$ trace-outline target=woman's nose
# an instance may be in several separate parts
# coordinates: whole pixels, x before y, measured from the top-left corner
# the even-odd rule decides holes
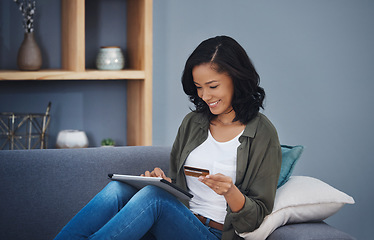
[[[201,90],[201,94],[200,98],[204,101],[205,101],[205,102],[211,98],[211,96],[209,92],[210,91],[205,90]]]

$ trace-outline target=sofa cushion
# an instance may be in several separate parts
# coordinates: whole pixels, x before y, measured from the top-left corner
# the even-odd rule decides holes
[[[170,147],[126,147],[67,149],[23,150],[0,150],[0,204],[1,208],[0,221],[0,239],[35,239],[42,240],[53,239],[62,228],[77,212],[109,182],[108,173],[116,173],[137,175],[155,167],[160,167],[168,171]]]
[[[353,198],[346,194],[315,178],[302,176],[292,176],[288,182],[277,190],[273,210],[270,215],[266,216],[259,228],[252,232],[245,233],[241,233],[240,236],[246,239],[264,239],[275,230],[275,229],[288,223],[297,223],[313,221],[321,221],[334,214],[345,204],[353,204],[354,202]]]
[[[281,145],[282,157],[281,169],[279,178],[277,186],[278,188],[285,184],[289,179],[293,171],[295,166],[303,151],[304,147],[300,145],[295,146]]]

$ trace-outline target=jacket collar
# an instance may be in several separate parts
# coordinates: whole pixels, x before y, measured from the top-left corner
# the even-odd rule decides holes
[[[194,120],[200,127],[200,128],[204,130],[208,130],[209,128],[209,122],[207,118],[202,114],[198,114],[196,118]]]
[[[256,134],[259,121],[261,117],[261,113],[258,113],[256,117],[249,122],[246,126],[242,135],[243,136],[251,138],[254,138]]]

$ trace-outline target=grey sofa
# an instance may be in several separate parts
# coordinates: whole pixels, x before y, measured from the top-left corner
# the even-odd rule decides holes
[[[107,177],[107,173],[117,173],[138,175],[146,170],[153,169],[156,165],[167,171],[170,147],[108,147],[77,149],[18,150],[13,151],[5,150],[0,151],[0,239],[20,240],[25,239],[52,239],[69,220],[98,192],[110,181]],[[354,239],[350,236],[324,223],[311,223],[287,225],[279,228],[269,236],[267,240],[320,239]]]

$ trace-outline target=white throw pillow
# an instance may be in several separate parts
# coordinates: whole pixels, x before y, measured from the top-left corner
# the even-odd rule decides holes
[[[252,232],[238,234],[246,240],[265,240],[275,229],[288,223],[295,223],[315,221],[321,221],[336,213],[345,204],[354,204],[354,199],[350,196],[338,190],[318,179],[304,176],[291,176],[288,182],[277,190],[273,210],[270,215],[266,216],[259,228]]]

